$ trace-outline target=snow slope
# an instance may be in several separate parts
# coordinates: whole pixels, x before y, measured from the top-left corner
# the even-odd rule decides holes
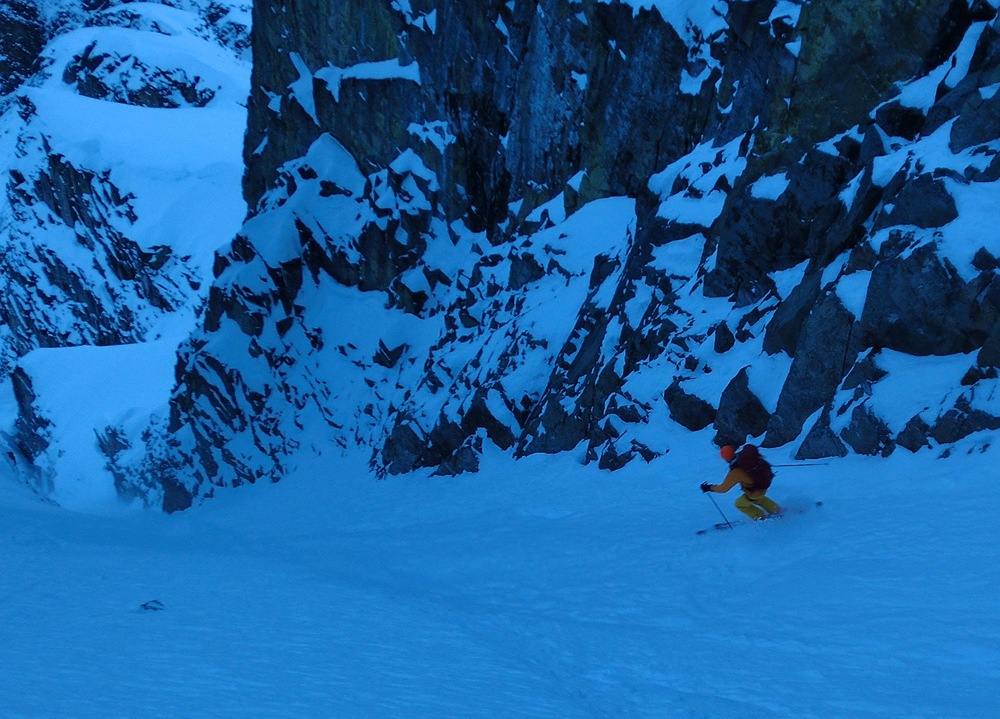
[[[74,514],[34,499],[12,481],[0,480],[0,702],[5,717],[609,717],[987,717],[996,711],[1000,538],[994,511],[1000,490],[984,468],[994,464],[995,448],[934,460],[927,451],[882,459],[853,457],[822,466],[780,469],[771,495],[793,510],[822,499],[825,506],[769,523],[696,537],[695,531],[721,519],[696,483],[723,473],[707,432],[688,436],[665,457],[612,474],[555,455],[518,460],[487,454],[481,474],[435,479],[420,473],[374,482],[361,461],[327,458],[279,484],[227,491],[196,509],[174,515],[135,511],[104,518]],[[734,521],[733,496],[718,497],[723,512]],[[152,599],[163,603],[160,611],[140,608]]]

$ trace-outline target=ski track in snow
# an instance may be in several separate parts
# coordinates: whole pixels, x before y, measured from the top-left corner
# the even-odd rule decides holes
[[[999,580],[996,484],[983,472],[994,452],[936,460],[929,454],[840,460],[828,466],[780,469],[771,496],[796,509],[823,498],[825,506],[776,522],[696,537],[695,531],[719,520],[718,512],[698,491],[697,482],[724,470],[704,433],[658,461],[612,474],[576,464],[566,455],[512,460],[492,455],[479,475],[447,479],[412,476],[373,481],[359,463],[340,459],[305,468],[277,485],[230,490],[186,513],[171,516],[131,511],[108,517],[73,514],[26,496],[26,488],[0,479],[0,665],[0,706],[4,717],[501,717],[984,717],[994,708],[1000,626],[995,601]],[[716,498],[728,518],[739,519],[728,495]],[[143,611],[141,603],[162,601],[163,611]]]

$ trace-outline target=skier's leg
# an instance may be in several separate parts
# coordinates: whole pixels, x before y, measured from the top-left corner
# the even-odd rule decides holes
[[[759,508],[745,495],[742,495],[736,500],[735,505],[737,509],[747,515],[754,520],[760,520],[766,518],[767,514]]]
[[[761,496],[750,497],[749,499],[753,504],[762,509],[770,515],[778,514],[782,511],[779,505],[765,495],[759,495]]]

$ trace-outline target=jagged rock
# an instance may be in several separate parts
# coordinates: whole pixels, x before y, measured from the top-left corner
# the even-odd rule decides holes
[[[681,425],[693,431],[699,431],[714,423],[716,418],[716,409],[709,403],[693,394],[686,392],[681,386],[679,379],[675,379],[663,394],[672,418]]]
[[[397,474],[409,471],[420,466],[420,459],[426,453],[427,441],[408,424],[403,422],[397,422],[391,434],[382,446],[380,462],[390,473]]]
[[[923,174],[914,179],[906,181],[893,199],[891,211],[879,216],[875,224],[875,230],[898,225],[911,225],[923,228],[932,228],[941,227],[951,222],[958,217],[957,208],[943,181],[932,177],[928,174]]]
[[[523,254],[516,254],[511,257],[509,262],[510,270],[508,284],[508,288],[513,291],[518,291],[530,283],[538,280],[545,276],[545,270],[537,261],[533,255],[525,253]]]
[[[512,448],[516,440],[512,428],[507,426],[496,417],[485,398],[484,393],[480,393],[472,402],[462,419],[462,428],[467,434],[472,435],[479,429],[485,430],[487,436],[495,445],[504,450]]]
[[[461,426],[448,417],[442,417],[428,433],[425,448],[417,463],[413,468],[436,466],[450,458],[455,458],[462,461],[455,467],[467,465],[470,460],[468,452],[459,452],[464,447],[478,448],[477,452],[481,452],[482,443],[480,439],[473,443],[475,435],[470,437]]]
[[[912,452],[915,452],[924,447],[930,446],[929,438],[931,427],[918,414],[910,419],[894,440],[897,445],[905,448]]]
[[[872,123],[867,123],[863,126],[860,146],[855,148],[853,143],[849,144],[850,151],[857,161],[865,168],[871,168],[876,159],[886,154],[890,147],[885,137],[876,124]],[[871,180],[866,172],[864,180]]]
[[[94,52],[97,43],[92,43],[81,54],[74,57],[65,67],[62,80],[67,84],[74,86],[77,92],[84,96],[138,106],[160,108],[175,108],[184,106],[205,107],[215,96],[219,88],[206,87],[200,77],[191,77],[181,68],[168,69],[151,67],[137,57],[111,52]]]
[[[429,466],[469,472],[479,459],[475,436],[522,454],[587,447],[587,458],[611,469],[645,453],[614,428],[644,415],[648,397],[628,398],[624,388],[650,387],[648,372],[707,371],[704,352],[713,346],[728,354],[757,351],[751,339],[766,322],[765,350],[794,357],[773,417],[749,388],[746,369],[730,380],[717,411],[673,382],[663,395],[672,417],[693,430],[714,422],[719,441],[738,443],[766,432],[766,443],[781,444],[800,435],[806,420],[825,407],[799,451],[842,453],[846,446],[830,429],[829,407],[849,368],[846,385],[877,386],[878,367],[854,361],[864,348],[921,346],[896,325],[916,321],[923,347],[980,347],[998,317],[984,277],[962,284],[945,264],[899,243],[900,233],[873,251],[873,222],[939,226],[956,208],[941,177],[912,161],[884,188],[880,156],[904,154],[906,141],[938,123],[949,95],[966,91],[941,84],[941,107],[924,117],[889,98],[934,57],[948,58],[971,21],[952,0],[933,0],[912,13],[887,0],[781,4],[782,13],[802,12],[796,27],[769,2],[729,3],[729,31],[693,40],[697,27],[673,28],[656,12],[619,3],[483,3],[438,4],[432,20],[423,3],[302,2],[292,7],[254,4],[255,65],[246,150],[245,192],[262,227],[245,258],[239,243],[220,257],[218,277],[200,328],[185,347],[171,425],[199,478],[218,473],[252,478],[278,466],[297,434],[320,436],[329,429],[339,442],[370,442],[378,471],[402,472]],[[345,286],[384,295],[386,306],[408,312],[405,336],[382,335],[385,349],[410,341],[404,362],[370,346],[354,355],[344,337],[323,339],[346,357],[343,372],[372,395],[334,422],[335,382],[308,347],[294,343],[310,301],[322,302]],[[547,245],[573,226],[591,199],[613,194],[636,197],[636,219],[624,239],[611,238],[581,267],[572,262],[585,246],[556,253]],[[711,227],[658,215],[669,199],[650,189],[650,175],[690,156],[690,174],[721,175],[699,190],[688,176],[664,174],[667,189],[693,201],[711,193],[721,214]],[[325,132],[337,136],[337,162],[353,158],[363,185],[350,190],[326,176],[321,162],[296,164]],[[821,280],[872,271],[871,296],[862,326]],[[887,451],[892,442],[874,416],[857,410],[846,435],[864,451]],[[804,281],[774,312],[775,272],[809,261]],[[754,196],[753,185],[762,176],[789,182],[779,193]],[[391,69],[375,80],[350,69],[373,60]],[[735,305],[750,308],[734,331],[718,323]],[[538,296],[575,299],[551,305],[570,322],[544,314]],[[421,347],[420,323],[440,333],[431,348]],[[948,174],[956,183],[972,177],[959,167]],[[326,214],[326,202],[358,200]],[[559,326],[543,337],[530,322]],[[699,303],[698,292],[733,300]],[[979,48],[976,73],[990,72]],[[237,446],[233,433],[254,438]],[[928,320],[922,303],[938,307]]]
[[[975,268],[981,272],[988,272],[1000,269],[1000,260],[981,246],[974,256],[972,264]],[[994,159],[1000,158],[998,154]],[[1000,179],[999,175],[996,179]]]
[[[980,366],[987,367],[1000,367],[1000,321],[998,321],[991,330],[985,341],[979,351],[977,357],[977,362]]]
[[[648,463],[663,454],[651,449],[643,443],[632,439],[624,449],[619,448],[619,439],[616,432],[610,427],[606,427],[601,433],[608,436],[599,445],[588,448],[588,462],[597,460],[599,468],[603,470],[616,471],[623,468],[634,460],[640,458]]]
[[[380,339],[378,349],[374,357],[373,362],[387,368],[392,368],[396,366],[408,345],[403,344],[391,349],[386,346]]]
[[[614,308],[610,310],[589,304],[584,305],[568,340],[554,360],[554,366],[544,393],[523,424],[517,450],[518,454],[538,452],[552,453],[571,449],[582,441],[593,437],[600,418],[613,395],[621,389],[623,379],[613,359],[605,357],[604,350],[610,318],[615,315]],[[596,286],[593,272],[590,278],[590,290],[596,292],[603,280]]]
[[[926,120],[926,116],[920,109],[906,106],[897,100],[881,106],[876,112],[875,121],[887,134],[912,140],[922,133]]]
[[[188,509],[193,503],[196,493],[180,479],[190,480],[189,472],[182,466],[186,458],[179,453],[179,444],[176,435],[168,437],[162,432],[161,419],[157,416],[144,434],[144,440],[152,440],[155,433],[157,440],[165,443],[154,452],[150,451],[141,466],[137,468],[121,458],[120,453],[105,451],[117,492],[122,499],[130,503],[138,500],[149,506],[157,506],[167,514]],[[198,487],[198,495],[210,496],[211,490]]]
[[[250,60],[248,53],[251,47],[250,38],[250,28],[247,23],[247,16],[240,7],[233,7],[212,1],[200,11],[207,27],[222,47],[229,48],[238,57],[244,60]]]
[[[974,385],[985,379],[997,379],[998,375],[997,368],[990,366],[985,367],[978,365],[969,368],[960,381],[961,386],[966,387]]]
[[[871,245],[867,241],[852,249],[847,263],[844,269],[844,274],[847,275],[862,271],[872,271],[878,262],[878,257]]]
[[[772,8],[766,3],[738,3],[730,6],[728,18],[730,42],[724,47],[728,60],[724,65],[719,91],[719,105],[730,109],[718,122],[722,123],[724,137],[735,137],[746,131],[758,120],[765,127],[780,127],[786,118],[787,107],[782,98],[787,96],[794,77],[795,59],[785,46],[786,39],[780,40],[769,21]]]
[[[865,264],[873,265],[871,246],[866,241],[872,215],[882,202],[887,190],[873,180],[872,163],[886,151],[883,136],[870,125],[865,132],[863,140],[857,154],[852,151],[848,159],[853,164],[849,170],[859,173],[854,181],[857,185],[851,202],[845,205],[839,192],[836,199],[832,196],[827,206],[817,213],[815,221],[809,221],[810,228],[807,252],[812,259],[813,267],[824,267],[847,249],[855,261],[849,261],[844,271],[849,272],[866,269]]]
[[[803,324],[791,367],[780,394],[776,409],[767,426],[767,434],[763,444],[767,447],[779,446],[793,440],[801,431],[805,420],[829,401],[862,346],[855,328],[855,318],[834,293],[822,297]]]
[[[383,6],[352,0],[334,6],[310,0],[289,11],[256,5],[253,18],[255,52],[269,61],[254,64],[247,148],[261,148],[255,155],[248,152],[247,197],[253,206],[283,162],[301,155],[323,128],[338,128],[338,137],[363,165],[385,166],[402,147],[415,144],[408,130],[416,116],[445,125],[455,141],[449,149],[449,181],[441,198],[448,213],[495,238],[513,197],[535,198],[559,187],[584,167],[588,172],[579,191],[585,201],[612,193],[638,193],[663,156],[677,156],[689,147],[692,122],[702,131],[712,98],[681,93],[675,83],[649,84],[649,76],[679,77],[688,62],[688,49],[659,13],[615,3],[586,3],[578,13],[567,13],[559,3],[547,0],[537,6],[489,7],[473,2],[436,7],[432,26],[408,16],[401,6]],[[420,83],[391,78],[377,82],[346,76],[331,84],[319,71],[325,67],[343,68],[397,57],[403,66],[415,61],[420,70]],[[287,92],[304,67],[314,74],[315,111],[311,117]],[[287,56],[289,44],[297,51],[298,66]],[[283,93],[277,119],[273,93]],[[498,31],[498,9],[504,26]],[[428,147],[426,158],[438,154]]]
[[[37,397],[30,375],[20,367],[16,367],[10,374],[13,392],[18,408],[13,445],[19,454],[30,462],[46,451],[50,444],[48,434],[51,427],[51,421],[39,413],[36,401]]]
[[[634,424],[642,423],[645,419],[648,407],[641,407],[634,403],[630,403],[620,396],[611,396],[606,405],[605,409],[609,417],[616,417],[627,423]]]
[[[706,276],[706,294],[713,296],[736,295],[740,304],[749,304],[771,291],[773,285],[764,275],[777,269],[786,269],[810,259],[829,259],[842,251],[846,245],[860,239],[843,217],[843,205],[835,200],[843,187],[858,171],[857,159],[811,149],[800,161],[787,167],[788,188],[775,200],[754,198],[751,184],[733,191],[739,200],[728,205],[730,211],[724,213],[713,229],[719,240],[717,267]]]
[[[32,74],[39,64],[41,51],[46,41],[45,28],[34,3],[23,0],[6,0],[0,8],[0,97],[12,92]]]
[[[668,302],[654,300],[647,308],[645,315],[636,328],[624,327],[622,333],[622,341],[624,356],[624,363],[621,375],[626,376],[647,362],[660,357],[668,348],[672,340],[677,337],[678,326],[671,316],[673,309]],[[669,297],[670,282],[660,282],[657,277],[658,284]]]
[[[616,448],[613,440],[608,440],[601,449],[598,461],[598,467],[603,470],[607,470],[614,471],[623,468],[635,457],[631,452],[619,453]]]
[[[726,322],[722,320],[715,328],[714,349],[716,353],[723,354],[733,347],[736,343],[736,339]]]
[[[714,424],[716,431],[716,443],[721,444],[741,445],[750,437],[757,437],[767,429],[770,414],[749,388],[748,368],[744,368],[733,378],[722,393]]]
[[[12,207],[21,224],[13,226],[0,258],[2,275],[21,279],[10,285],[0,301],[0,318],[13,331],[12,350],[20,356],[36,347],[87,344],[118,344],[141,341],[155,321],[185,304],[193,280],[169,247],[143,248],[130,236],[137,220],[132,197],[122,192],[106,171],[99,173],[74,165],[67,158],[52,151],[44,141],[30,149],[45,152],[46,166],[33,168],[34,176],[17,173],[9,194]],[[59,253],[59,236],[68,229],[74,233],[81,253]],[[45,277],[45,294],[36,291],[36,277]],[[43,244],[51,236],[54,246]]]
[[[830,426],[830,407],[826,406],[804,438],[795,455],[795,460],[816,459],[831,457],[842,457],[848,454],[847,448]]]
[[[794,356],[803,324],[819,299],[821,274],[817,273],[809,273],[803,279],[781,303],[776,310],[767,326],[763,344],[764,351],[772,355],[782,351],[790,356]]]
[[[964,30],[973,22],[968,14],[956,17],[952,23],[942,23],[955,3],[950,0],[933,0],[922,5],[920,13],[904,12],[894,0],[850,0],[846,2],[809,3],[803,6],[798,32],[804,39],[795,86],[808,89],[805,97],[795,94],[795,119],[804,124],[821,137],[831,136],[862,121],[898,78],[913,76],[923,72],[930,57],[946,57],[957,48]]]
[[[238,157],[229,155],[239,124],[237,96],[229,92],[201,127],[193,115],[159,116],[74,97],[60,81],[68,63],[70,81],[93,89],[103,80],[109,90],[84,94],[157,106],[202,104],[209,98],[207,77],[223,78],[229,91],[246,84],[230,58],[210,47],[211,31],[198,16],[212,0],[172,3],[168,18],[151,5],[120,3],[102,13],[102,2],[11,0],[0,4],[0,122],[4,129],[0,174],[5,178],[0,194],[0,377],[5,378],[25,354],[45,348],[20,366],[35,370],[73,355],[62,348],[92,345],[94,354],[110,354],[111,387],[116,374],[115,353],[129,357],[131,350],[103,347],[136,344],[182,333],[202,299],[205,264],[215,246],[228,240],[241,213],[233,184],[239,178]],[[143,454],[143,417],[134,415],[131,390],[101,400],[129,415],[128,427],[42,426],[60,416],[60,396],[32,396],[46,385],[36,378],[34,387],[14,382],[19,399],[18,416],[7,455],[23,454],[34,466],[18,461],[18,470],[43,491],[80,473],[59,449],[68,440],[85,451],[105,452],[109,477],[87,476],[89,482],[113,480],[123,495],[171,510],[190,506],[192,495],[183,484],[189,473],[204,477],[209,466],[228,474],[228,461],[237,454],[230,437],[209,434],[204,426],[180,428],[221,447],[202,462],[186,443],[181,485],[166,476],[153,480],[130,464]],[[155,83],[188,82],[198,97],[183,98],[184,88],[163,89],[165,98],[177,90],[179,102],[142,101]],[[207,370],[191,388],[215,399],[230,388]],[[170,377],[168,368],[153,362],[143,397]],[[179,127],[191,127],[191,145],[170,150]],[[202,158],[191,151],[201,145],[215,144]],[[136,57],[164,63],[163,67],[143,66]],[[101,47],[132,48],[116,56]],[[249,8],[235,3],[231,8],[235,16]],[[243,440],[242,449],[268,449]],[[253,410],[245,405],[227,419]],[[178,445],[165,445],[164,454],[175,452]],[[229,429],[239,432],[238,420]]]
[[[479,458],[482,452],[482,436],[477,434],[470,437],[451,455],[439,463],[432,476],[456,476],[460,474],[477,472],[479,468]]]
[[[542,412],[531,425],[534,429],[532,433],[524,432],[521,437],[518,450],[518,454],[545,453],[555,453],[572,449],[587,435],[588,426],[584,419],[567,411],[559,401],[549,401],[544,404]]]
[[[840,436],[854,451],[860,454],[889,456],[896,447],[891,437],[891,433],[884,421],[875,414],[867,404],[862,404],[855,407],[852,412],[850,422],[846,428],[840,432]]]
[[[657,200],[656,206],[650,208],[652,216],[646,217],[640,209],[639,215],[646,221],[637,230],[637,235],[641,233],[645,240],[653,246],[661,246],[671,242],[689,238],[696,235],[704,230],[703,226],[695,224],[669,221],[655,215],[655,211],[659,204]]]
[[[1000,136],[1000,98],[997,94],[984,98],[980,93],[975,93],[957,117],[951,129],[949,146],[952,152],[958,153],[970,147],[990,142]]]
[[[992,183],[1000,180],[1000,155],[994,155],[984,170],[974,166],[966,168],[964,175],[969,182],[973,182]],[[974,266],[978,269],[982,269],[979,265],[974,262]]]
[[[904,244],[888,250],[899,254],[884,255],[872,274],[866,302],[860,324],[866,343],[917,355],[942,355],[968,352],[982,346],[997,318],[996,309],[983,306],[983,312],[973,312],[976,296],[982,288],[965,283],[950,264],[943,262],[930,245],[924,245],[904,254],[905,240],[901,236],[897,239]]]
[[[1000,35],[992,21],[983,29],[969,64],[968,71],[964,78],[951,88],[944,84],[939,87],[937,102],[928,110],[924,134],[930,134],[946,123],[967,114],[977,115],[985,97],[979,89],[994,84],[999,78],[997,61],[1000,56],[998,52]],[[960,132],[959,143],[963,142],[964,130]],[[990,8],[991,15],[996,16],[996,9]],[[965,129],[974,129],[975,123]],[[979,0],[974,3],[980,5]]]
[[[165,473],[157,475],[158,488],[162,494],[161,507],[163,511],[168,514],[189,509],[193,504],[194,495],[188,488],[175,479],[176,473],[176,467],[172,474]]]
[[[975,287],[979,292],[977,299],[984,305],[988,304],[995,310],[1000,311],[1000,276],[990,271],[984,271],[980,278],[988,281],[988,286],[984,289],[980,289],[981,283],[977,283]]]
[[[876,364],[874,352],[868,354],[860,361],[855,364],[844,378],[841,389],[850,390],[863,386],[868,386],[887,376],[887,372]]]
[[[1000,418],[970,405],[968,398],[963,396],[957,400],[953,409],[949,410],[939,417],[932,426],[930,432],[931,437],[939,444],[950,444],[978,431],[1000,429]]]

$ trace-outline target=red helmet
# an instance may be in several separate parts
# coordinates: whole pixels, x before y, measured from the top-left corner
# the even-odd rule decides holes
[[[720,456],[727,462],[732,462],[735,457],[736,453],[735,448],[729,445],[721,446],[720,452]]]

